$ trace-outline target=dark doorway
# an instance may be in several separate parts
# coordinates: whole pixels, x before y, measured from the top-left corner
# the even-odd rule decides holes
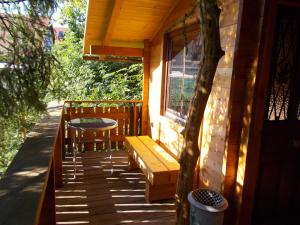
[[[300,203],[300,106],[299,102],[300,96],[300,8],[278,5],[276,14],[273,20],[275,27],[272,51],[272,57],[269,78],[268,91],[265,112],[265,116],[262,133],[262,141],[259,166],[259,173],[256,187],[256,191],[252,221],[253,225],[293,225],[300,224],[299,213],[298,211]]]

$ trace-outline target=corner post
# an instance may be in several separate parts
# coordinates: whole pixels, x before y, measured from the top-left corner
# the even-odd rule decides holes
[[[150,68],[150,41],[148,40],[144,40],[144,67],[143,86],[143,97],[142,116],[142,125],[141,134],[143,135],[147,135],[148,131],[148,127],[149,115],[148,111],[149,89]]]

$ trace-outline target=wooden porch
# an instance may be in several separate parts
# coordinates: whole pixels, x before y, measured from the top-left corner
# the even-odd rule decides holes
[[[174,224],[175,220],[175,205],[174,200],[163,201],[150,204],[146,202],[144,197],[145,185],[145,176],[138,170],[128,171],[127,164],[127,153],[123,150],[113,152],[111,158],[109,152],[86,152],[78,155],[77,172],[76,181],[73,177],[73,166],[72,157],[67,156],[63,162],[63,188],[56,189],[56,224],[104,224],[108,225],[123,224]]]

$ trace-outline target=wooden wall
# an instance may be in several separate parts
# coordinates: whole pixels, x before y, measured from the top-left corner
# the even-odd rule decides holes
[[[182,137],[180,133],[183,127],[179,124],[168,118],[163,115],[162,110],[163,98],[164,94],[165,78],[165,63],[164,61],[165,55],[164,48],[165,50],[164,36],[167,31],[166,30],[170,31],[171,28],[178,27],[178,24],[182,24],[182,19],[186,12],[189,12],[193,6],[195,2],[194,0],[187,0],[183,1],[178,1],[178,5],[174,7],[172,11],[163,23],[162,26],[157,34],[151,42],[150,73],[149,96],[149,100],[150,132],[153,139],[158,141],[162,146],[167,148],[175,157],[179,157],[181,146],[182,141]]]
[[[225,51],[225,56],[220,60],[216,74],[212,91],[205,114],[205,118],[203,126],[203,131],[201,159],[201,180],[204,185],[216,190],[221,190],[223,179],[224,181],[224,169],[225,165],[224,156],[226,129],[227,113],[230,89],[235,42],[239,9],[239,0],[221,0],[222,13],[220,20],[221,43],[222,47]],[[164,24],[164,32],[159,33],[151,44],[151,58],[150,75],[149,98],[149,106],[151,133],[153,139],[159,141],[164,146],[168,148],[175,156],[179,156],[182,143],[182,137],[180,133],[184,127],[162,114],[161,105],[163,99],[163,95],[164,83],[165,70],[163,48],[164,50],[164,40],[163,36],[165,31],[175,24]],[[174,12],[169,15],[173,17],[181,18],[175,7]],[[183,1],[186,2],[194,3],[192,1]]]
[[[226,127],[228,112],[228,104],[231,85],[232,70],[233,64],[233,56],[235,51],[235,47],[237,24],[240,0],[222,0],[222,12],[220,16],[220,22],[221,44],[222,48],[225,52],[225,56],[220,61],[216,72],[212,91],[208,101],[208,104],[205,113],[203,128],[203,132],[200,164],[201,168],[200,173],[201,180],[204,185],[221,192],[223,180],[224,180],[225,172],[224,168],[226,161],[224,154],[225,145]]]

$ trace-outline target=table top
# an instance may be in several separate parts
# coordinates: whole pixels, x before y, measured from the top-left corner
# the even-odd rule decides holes
[[[118,126],[117,121],[107,118],[77,118],[69,121],[68,124],[69,127],[72,128],[80,130],[109,130],[117,127]]]

